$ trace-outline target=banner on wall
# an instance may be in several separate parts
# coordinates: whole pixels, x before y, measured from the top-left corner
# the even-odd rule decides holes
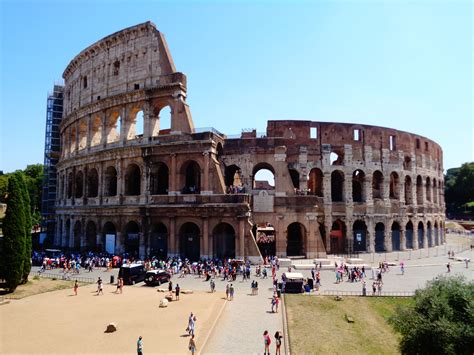
[[[105,236],[106,242],[105,249],[107,253],[111,254],[115,254],[115,234],[106,234]]]

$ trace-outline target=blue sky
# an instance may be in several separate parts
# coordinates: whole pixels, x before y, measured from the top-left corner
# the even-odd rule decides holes
[[[213,127],[227,134],[237,134],[244,128],[255,128],[259,131],[265,131],[267,119],[298,119],[318,121],[355,122],[391,127],[424,135],[440,143],[444,151],[444,169],[457,166],[467,161],[474,161],[473,68],[473,6],[471,1],[287,1],[149,1],[0,0],[0,76],[0,170],[7,172],[43,161],[46,97],[70,60],[84,48],[103,37],[126,27],[151,20],[165,35],[178,71],[184,72],[188,78],[188,99],[196,127]]]

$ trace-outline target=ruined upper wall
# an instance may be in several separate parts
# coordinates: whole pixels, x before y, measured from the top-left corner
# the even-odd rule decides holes
[[[150,21],[117,32],[98,41],[82,51],[70,62],[63,74],[65,84],[64,117],[83,106],[111,96],[134,91],[138,89],[151,88],[167,82],[166,77],[176,72],[175,67],[164,37]]]

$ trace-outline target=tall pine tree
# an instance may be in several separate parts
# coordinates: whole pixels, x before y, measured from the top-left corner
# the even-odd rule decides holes
[[[25,217],[25,246],[24,261],[22,275],[22,279],[21,283],[26,283],[31,269],[32,240],[31,237],[32,219],[31,214],[30,199],[26,182],[24,177],[22,173],[18,173],[18,178],[21,183],[21,187],[24,213]]]
[[[22,280],[25,249],[25,217],[21,182],[16,174],[9,178],[6,214],[3,223],[4,244],[3,248],[4,274],[6,285],[10,292],[13,292]]]

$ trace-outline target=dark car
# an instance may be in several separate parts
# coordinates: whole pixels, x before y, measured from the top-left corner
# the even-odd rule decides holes
[[[145,280],[146,271],[143,264],[131,264],[129,265],[124,265],[120,268],[118,276],[123,278],[124,284],[131,285]]]
[[[151,270],[146,273],[145,279],[145,283],[149,286],[154,286],[159,285],[163,283],[169,282],[171,278],[171,274],[163,270]]]

